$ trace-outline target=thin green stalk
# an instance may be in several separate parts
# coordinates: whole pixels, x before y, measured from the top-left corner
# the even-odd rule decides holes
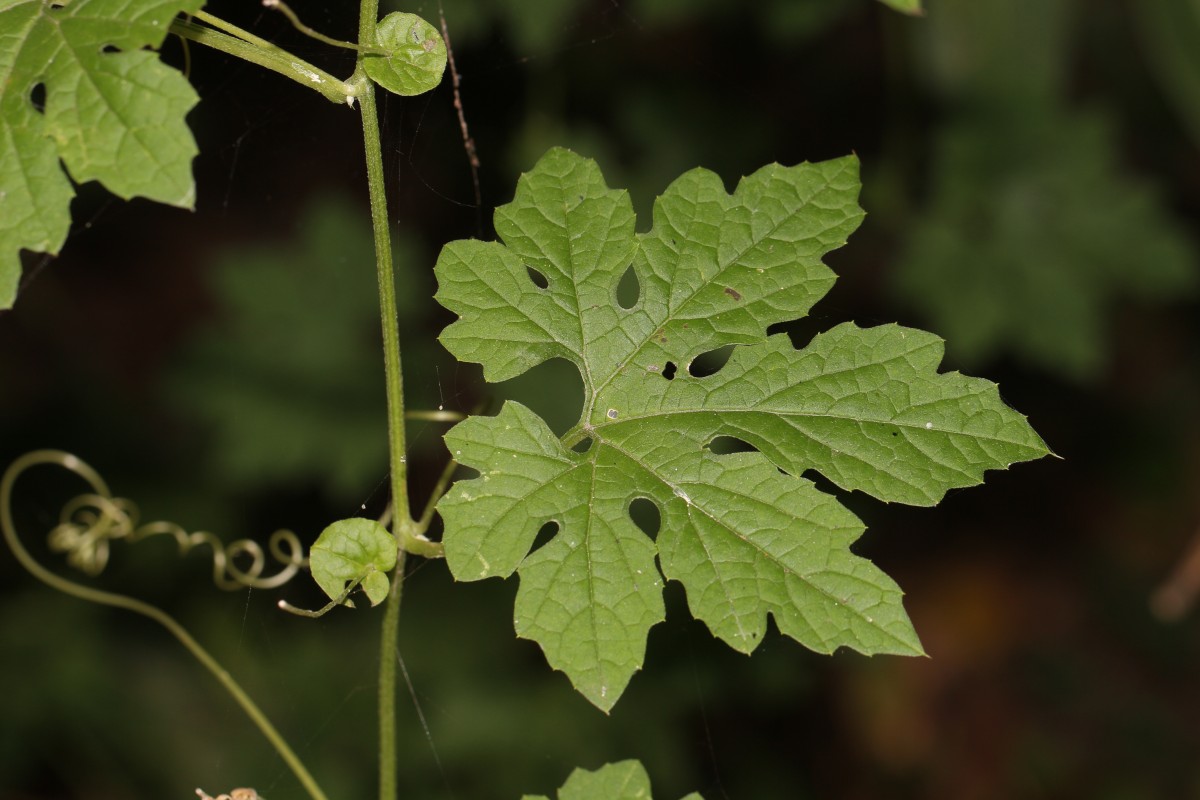
[[[396,676],[395,658],[402,593],[401,589],[407,553],[416,540],[414,535],[407,486],[404,400],[391,244],[385,193],[380,134],[373,85],[364,73],[359,94],[363,124],[367,172],[375,243],[386,380],[393,522],[392,529],[397,539],[398,555],[396,568],[382,621],[378,696],[379,730],[379,800],[393,800],[397,797]],[[364,44],[372,44],[373,38],[361,38]],[[364,15],[367,4],[374,5],[373,0],[364,0]]]
[[[402,548],[398,553],[396,565],[382,623],[380,642],[380,663],[378,693],[379,735],[379,800],[394,800],[398,797],[396,715],[396,653],[398,649],[398,633],[404,576],[407,554]]]
[[[342,41],[321,33],[303,23],[295,12],[282,0],[263,0],[263,6],[280,12],[287,18],[298,31],[307,36],[321,42],[338,48],[354,50],[361,53],[368,53],[380,55],[389,55],[389,51],[385,48],[364,46]]]
[[[379,734],[379,800],[395,800],[398,794],[396,716],[396,658],[399,620],[405,565],[409,553],[432,557],[442,556],[441,544],[428,541],[423,534],[424,530],[412,517],[407,482],[405,413],[397,309],[380,131],[374,84],[365,73],[363,57],[377,46],[376,34],[379,0],[360,0],[358,65],[351,80],[360,101],[369,196],[376,257],[385,369],[393,520],[392,527],[398,550],[397,562],[382,622],[378,694]]]
[[[393,528],[403,550],[410,533],[411,516],[407,487],[406,443],[405,418],[396,296],[379,124],[373,84],[364,75],[359,90],[366,157],[366,167],[375,247],[385,371],[392,501],[394,510]]]
[[[227,34],[185,19],[176,19],[171,22],[170,31],[184,39],[213,48],[276,72],[318,92],[331,101],[337,103],[353,104],[357,90],[355,85],[341,80],[282,49],[268,43],[258,44],[262,41],[248,34],[252,41]]]
[[[280,50],[277,45],[214,15],[202,10],[191,13],[192,18],[205,23],[210,26],[258,47],[264,50]]]
[[[445,492],[458,466],[458,462],[451,458],[446,464],[427,501],[426,506],[417,522],[417,530],[423,534],[429,527],[436,509],[437,502]]]
[[[396,800],[398,794],[396,716],[396,661],[393,655],[397,647],[403,575],[407,556],[406,539],[411,538],[412,519],[407,488],[406,443],[403,385],[393,267],[379,124],[373,84],[365,74],[360,53],[355,77],[358,81],[368,184],[376,257],[386,381],[393,523],[392,528],[397,540],[398,557],[381,627],[378,696],[379,750],[379,800]],[[360,0],[359,45],[375,45],[375,27],[378,16],[378,0]]]
[[[54,451],[35,451],[23,456],[12,464],[0,482],[0,528],[6,541],[20,564],[35,577],[55,589],[83,600],[130,611],[149,618],[163,626],[215,677],[242,708],[287,764],[313,800],[327,800],[326,796],[295,753],[261,710],[228,672],[172,617],[156,607],[131,597],[91,588],[66,579],[44,568],[29,554],[17,536],[11,508],[12,487],[18,475],[30,466],[43,463],[61,465],[82,476],[107,495],[103,480],[87,465],[72,456]]]

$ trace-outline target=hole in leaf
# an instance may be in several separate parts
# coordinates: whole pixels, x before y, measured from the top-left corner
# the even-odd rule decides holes
[[[122,52],[119,48],[114,45],[110,44],[105,44],[101,49],[102,53],[110,54]]]
[[[734,350],[735,345],[727,345],[702,354],[692,361],[688,368],[688,373],[694,377],[705,377],[716,373],[727,363]]]
[[[661,518],[659,510],[656,504],[647,498],[636,498],[629,505],[629,516],[636,526],[652,540],[656,539],[661,523]]]
[[[46,98],[46,88],[44,83],[39,82],[31,87],[29,94],[29,101],[35,110],[40,113],[44,113]]]
[[[625,309],[633,308],[639,302],[641,288],[636,272],[631,264],[627,269],[619,281],[616,288],[616,301],[619,306]]]
[[[537,288],[544,290],[548,287],[548,279],[543,273],[527,265],[527,272],[531,280]]]
[[[590,448],[594,440],[588,437],[575,444],[571,449],[577,453],[586,453]]]
[[[729,436],[716,436],[708,445],[708,449],[715,454],[722,455],[743,452],[752,452],[756,450],[753,446],[743,440]]]
[[[535,552],[547,544],[557,534],[559,527],[558,523],[554,521],[549,521],[540,528],[535,538],[530,553]]]
[[[667,362],[661,373],[662,377],[668,380],[672,380],[675,376],[677,368],[674,362]]]

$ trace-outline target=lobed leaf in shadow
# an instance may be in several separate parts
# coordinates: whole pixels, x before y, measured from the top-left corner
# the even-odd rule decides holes
[[[199,99],[183,75],[162,63],[151,49],[160,46],[174,16],[201,8],[197,0],[5,0],[0,3],[0,171],[0,309],[13,304],[20,275],[20,249],[56,254],[66,238],[70,222],[71,182],[101,181],[112,193],[126,199],[137,195],[190,210],[196,198],[190,163],[198,150],[184,117]]]

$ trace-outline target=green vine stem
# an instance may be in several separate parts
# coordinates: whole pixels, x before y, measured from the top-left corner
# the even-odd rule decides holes
[[[398,651],[398,632],[404,575],[407,558],[407,551],[399,550],[390,590],[381,627],[379,683],[378,688],[379,740],[379,800],[395,800],[398,796],[396,714],[396,659],[394,654]]]
[[[231,35],[186,19],[176,19],[171,22],[170,31],[184,39],[216,49],[278,73],[320,93],[332,102],[353,105],[357,91],[355,85],[341,80],[280,48],[239,29],[228,23],[220,21],[220,26],[223,30],[236,33]],[[202,17],[211,24],[216,24],[216,18],[206,14]]]
[[[378,686],[379,760],[379,800],[397,800],[396,678],[395,661],[391,654],[397,649],[403,577],[407,559],[407,539],[411,538],[410,527],[412,523],[407,484],[405,415],[396,300],[380,130],[373,83],[366,74],[361,52],[353,80],[359,87],[366,169],[375,248],[385,369],[393,523],[392,529],[397,541],[397,560],[381,626]],[[378,0],[360,0],[359,45],[374,46],[378,14]]]
[[[402,583],[412,524],[407,487],[405,419],[396,301],[379,126],[373,84],[362,69],[361,62],[355,76],[361,83],[360,96],[366,163],[376,256],[385,367],[393,518],[392,530],[397,539],[398,557],[381,627],[378,696],[379,731],[379,800],[394,800],[397,796],[396,679],[394,652],[397,646]],[[360,42],[367,45],[373,42],[378,0],[362,0]]]
[[[130,611],[146,617],[160,624],[178,640],[221,684],[242,708],[287,764],[313,800],[327,800],[325,794],[285,740],[265,715],[229,673],[175,619],[158,608],[134,598],[81,585],[55,574],[39,564],[25,548],[17,535],[11,504],[13,486],[20,475],[31,467],[45,464],[58,465],[78,475],[91,485],[96,495],[112,497],[100,474],[71,454],[50,450],[39,450],[27,454],[14,461],[0,479],[0,531],[21,566],[35,577],[54,589],[86,601]]]

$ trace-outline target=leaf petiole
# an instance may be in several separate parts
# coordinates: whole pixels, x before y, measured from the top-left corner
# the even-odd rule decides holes
[[[452,458],[446,464],[433,489],[421,516],[417,523],[417,529],[421,535],[428,529],[436,509],[437,502],[446,491],[458,465],[457,461]]]
[[[294,615],[310,618],[320,618],[337,606],[345,604],[353,607],[353,602],[348,599],[350,595],[365,579],[371,573],[369,571],[350,583],[343,592],[324,606],[314,611],[296,607],[284,600],[278,600],[277,607],[281,610]]]
[[[200,10],[190,15],[191,17],[232,36],[266,50],[279,49],[276,45],[208,12]]]
[[[208,27],[186,19],[174,19],[170,26],[170,31],[183,39],[207,46],[278,73],[320,93],[332,102],[353,105],[358,89],[355,85],[340,79],[278,47],[222,21],[219,27],[229,31],[237,31],[236,36],[217,30],[212,15],[204,14],[204,19],[215,27]]]

